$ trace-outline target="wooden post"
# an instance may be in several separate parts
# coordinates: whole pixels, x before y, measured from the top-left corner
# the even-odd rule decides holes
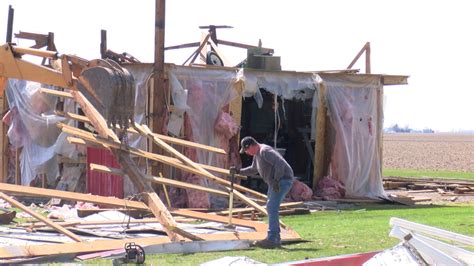
[[[326,156],[325,151],[325,146],[326,122],[326,117],[327,109],[325,97],[326,97],[326,87],[324,83],[320,83],[319,98],[319,106],[317,111],[316,122],[316,133],[315,150],[313,176],[313,182],[312,187],[314,192],[316,190],[319,180],[324,176],[325,172],[325,164],[324,166]]]
[[[370,42],[367,42],[365,46],[366,63],[366,73],[369,74],[371,73],[371,63],[370,52],[371,54]]]
[[[20,185],[21,185],[21,178],[20,165],[19,161],[20,153],[21,152],[20,148],[16,148],[15,151],[15,184]]]
[[[377,121],[373,121],[377,123],[376,129],[377,129],[376,141],[378,142],[378,148],[380,167],[379,169],[381,178],[383,178],[382,174],[383,164],[383,111],[383,86],[379,89],[377,89]]]
[[[13,23],[14,17],[14,10],[10,4],[9,6],[9,10],[8,14],[7,27],[6,41],[7,43],[11,43],[12,41]]]
[[[152,93],[153,101],[151,107],[151,125],[152,131],[157,133],[166,134],[165,125],[168,116],[167,111],[169,92],[168,83],[165,78],[164,67],[164,49],[165,27],[165,0],[155,0],[155,47],[154,70],[154,80]],[[161,149],[152,143],[152,152],[156,153],[160,153]],[[152,173],[156,175],[160,172],[163,172],[163,169],[153,169]]]
[[[1,154],[0,161],[1,172],[0,183],[7,183],[8,167],[8,157],[6,156],[9,148],[7,133],[8,127],[2,122],[0,125],[0,131],[2,134],[0,141],[0,150]],[[8,108],[8,106],[4,91],[5,91],[7,84],[8,79],[0,76],[0,111],[3,115]]]
[[[101,39],[100,48],[101,58],[104,59],[106,58],[107,44],[107,31],[105,30],[101,30]]]

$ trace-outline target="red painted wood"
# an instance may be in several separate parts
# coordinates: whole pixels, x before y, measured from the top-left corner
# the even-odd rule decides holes
[[[114,156],[110,151],[103,149],[88,147],[87,150],[87,173],[86,184],[87,192],[95,195],[108,196],[114,196],[119,198],[123,198],[124,193],[123,182],[123,177],[95,171],[91,171],[90,167],[90,163],[94,163],[116,168],[120,168],[120,166],[116,160]]]

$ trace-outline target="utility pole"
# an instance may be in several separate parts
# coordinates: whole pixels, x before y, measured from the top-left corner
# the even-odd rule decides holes
[[[168,105],[169,89],[167,80],[165,76],[164,61],[164,50],[165,28],[165,0],[155,0],[155,27],[154,70],[153,88],[151,98],[151,103],[150,114],[151,118],[150,123],[153,132],[162,134],[166,134],[165,125],[167,120],[168,112],[167,107]],[[154,146],[152,149],[153,152],[158,152],[158,147]]]

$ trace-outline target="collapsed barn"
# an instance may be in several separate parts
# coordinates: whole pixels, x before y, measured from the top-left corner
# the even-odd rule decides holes
[[[248,164],[248,159],[238,154],[240,138],[249,134],[279,150],[294,169],[298,180],[289,196],[291,200],[311,199],[313,192],[323,198],[385,198],[381,176],[383,107],[383,86],[406,84],[407,76],[380,75],[370,74],[370,61],[364,75],[350,68],[363,52],[370,53],[368,43],[347,69],[336,71],[303,72],[281,71],[278,60],[260,47],[250,47],[246,64],[236,67],[227,66],[210,35],[199,44],[190,64],[182,66],[171,64],[146,64],[125,53],[119,54],[107,49],[104,39],[101,48],[103,59],[89,61],[75,56],[58,54],[51,35],[20,33],[17,37],[30,39],[42,44],[27,48],[8,43],[0,50],[0,83],[4,115],[2,126],[2,181],[0,198],[25,211],[66,237],[63,243],[47,250],[31,246],[16,249],[0,248],[0,258],[13,258],[62,254],[86,253],[119,248],[132,240],[109,240],[100,245],[88,245],[86,240],[67,229],[68,225],[53,222],[36,214],[10,196],[24,195],[94,203],[104,207],[134,209],[153,214],[162,236],[154,238],[134,238],[135,243],[144,245],[182,241],[261,239],[265,237],[267,224],[233,217],[233,207],[249,207],[252,214],[266,215],[264,188],[259,178],[234,175],[227,169]],[[252,230],[214,233],[191,232],[178,223],[183,217],[238,225]],[[207,65],[195,64],[195,60],[209,42],[212,48]],[[300,240],[299,235],[282,223],[282,241]],[[115,86],[113,91],[91,72],[91,68],[100,69]],[[221,216],[181,208],[221,209]],[[29,54],[44,59],[41,65],[24,60]],[[235,195],[236,204],[229,203]],[[39,50],[46,45],[48,50]]]

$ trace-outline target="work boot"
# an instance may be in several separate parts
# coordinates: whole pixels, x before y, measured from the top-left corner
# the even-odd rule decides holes
[[[268,249],[280,248],[281,246],[281,244],[279,243],[277,243],[267,239],[262,239],[264,240],[257,241],[253,244],[256,246],[261,248]]]

